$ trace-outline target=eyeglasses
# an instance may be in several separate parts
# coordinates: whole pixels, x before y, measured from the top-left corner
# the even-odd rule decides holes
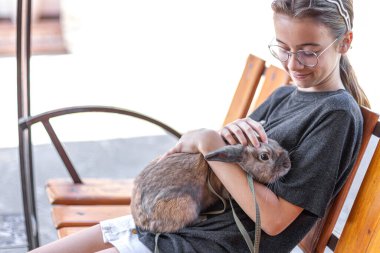
[[[293,52],[286,50],[280,46],[278,45],[268,45],[270,51],[273,56],[282,62],[285,62],[289,60],[290,56],[294,54],[295,55],[298,62],[303,65],[307,67],[315,67],[318,63],[318,58],[329,48],[339,39],[337,38],[321,52],[318,55],[316,52],[305,50],[299,50],[295,52]]]

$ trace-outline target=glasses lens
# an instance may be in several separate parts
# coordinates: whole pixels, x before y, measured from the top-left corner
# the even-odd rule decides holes
[[[306,66],[312,67],[317,65],[318,61],[318,57],[315,52],[310,51],[299,50],[296,54],[298,59],[300,63]]]
[[[281,47],[276,45],[272,45],[268,47],[272,55],[279,60],[283,62],[287,61],[289,56],[289,55],[288,51],[287,51]]]

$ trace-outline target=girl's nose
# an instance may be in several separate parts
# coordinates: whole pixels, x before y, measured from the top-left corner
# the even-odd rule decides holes
[[[304,65],[302,63],[301,64],[297,58],[296,54],[291,54],[289,57],[288,62],[287,60],[287,65],[289,70],[293,70],[293,71],[302,69],[303,67],[304,69]]]

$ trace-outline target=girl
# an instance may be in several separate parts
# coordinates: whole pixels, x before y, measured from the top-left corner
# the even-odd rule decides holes
[[[205,154],[228,143],[233,144],[237,142],[247,145],[250,141],[255,147],[266,141],[268,136],[276,140],[291,153],[292,167],[289,173],[271,189],[255,181],[256,200],[260,207],[262,232],[259,252],[290,252],[302,239],[317,220],[324,215],[327,205],[340,189],[352,167],[359,149],[362,132],[362,119],[359,105],[368,106],[368,102],[357,82],[346,55],[353,38],[352,28],[353,12],[352,0],[277,0],[272,3],[275,37],[268,49],[282,64],[291,77],[295,86],[287,86],[278,89],[254,112],[248,117],[231,123],[219,131],[203,129],[186,133],[166,155],[178,152],[198,152]],[[98,225],[32,251],[36,252],[152,252],[155,244],[153,234],[135,228],[131,215],[105,221]],[[228,209],[225,213],[211,217],[196,226],[185,228],[173,234],[163,234],[159,237],[158,246],[162,252],[247,252],[248,249]],[[236,165],[219,162],[209,162],[210,166],[236,201],[237,213],[252,238],[254,238],[255,206],[244,172]],[[258,121],[266,121],[263,126]]]

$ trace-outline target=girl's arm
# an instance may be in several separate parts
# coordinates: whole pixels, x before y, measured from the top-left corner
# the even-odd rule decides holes
[[[254,185],[256,197],[260,210],[261,222],[261,228],[268,234],[273,236],[278,234],[291,224],[302,211],[303,209],[283,199],[278,197],[268,188],[260,183],[254,182]],[[250,218],[255,221],[256,217],[255,203],[248,184],[246,174],[238,165],[234,164],[218,162],[209,162],[210,166],[228,191],[239,205]]]
[[[261,221],[261,227],[268,235],[275,235],[281,232],[295,220],[297,216],[301,213],[303,209],[283,199],[278,197],[269,189],[260,183],[254,182],[256,197],[260,209]],[[219,162],[209,162],[210,166],[226,188],[239,205],[254,222],[256,218],[255,204],[247,181],[246,174],[238,165],[234,164]],[[178,152],[186,152],[193,153],[200,152],[204,155],[216,149],[226,145],[223,139],[228,140],[226,127],[220,133],[212,130],[202,129],[186,133],[181,138],[175,147],[168,151],[165,155]],[[262,140],[267,141],[265,133],[259,132],[262,130],[255,130],[247,132],[241,129],[232,133],[240,142],[247,137],[255,145],[260,145],[257,140],[258,135]]]

